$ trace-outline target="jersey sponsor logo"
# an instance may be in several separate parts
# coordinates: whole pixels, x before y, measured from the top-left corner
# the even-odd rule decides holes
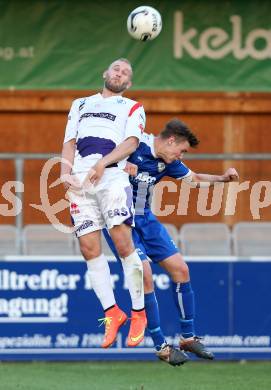
[[[84,99],[80,101],[79,110],[80,112],[83,108],[85,104],[86,100],[86,99]]]
[[[149,174],[147,173],[139,173],[135,178],[134,180],[137,182],[146,182],[146,183],[151,185],[155,183],[156,179],[155,177],[149,176]]]
[[[165,168],[165,163],[161,162],[158,162],[158,172],[162,172]]]
[[[70,212],[72,215],[77,214],[81,213],[80,212],[80,211],[77,204],[75,203],[71,203],[70,208],[71,211]]]
[[[122,98],[118,98],[117,101],[118,104],[126,104],[126,101]]]
[[[107,119],[113,121],[115,121],[116,117],[115,115],[109,113],[102,112],[98,113],[86,113],[82,114],[79,120],[80,123],[82,120],[83,119],[91,117],[94,118],[98,118]]]
[[[175,240],[170,239],[172,240],[170,240],[173,245],[177,250],[178,248],[175,242],[173,241]]]
[[[128,209],[127,209],[124,207],[120,208],[120,209],[118,208],[110,210],[108,210],[108,214],[109,218],[112,218],[116,216],[127,216],[129,213]]]
[[[136,251],[138,255],[144,255],[143,251],[139,248],[137,246]]]
[[[77,233],[81,232],[81,231],[86,229],[94,224],[92,220],[87,220],[77,228],[75,232]]]

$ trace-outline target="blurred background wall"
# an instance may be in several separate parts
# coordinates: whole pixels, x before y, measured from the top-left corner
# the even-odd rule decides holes
[[[147,114],[147,132],[158,133],[170,118],[177,117],[185,121],[198,136],[201,142],[195,153],[270,153],[271,83],[270,59],[271,55],[271,2],[262,0],[260,8],[255,2],[238,0],[222,2],[217,9],[217,2],[201,0],[179,1],[152,1],[147,4],[159,9],[163,17],[163,29],[160,36],[154,41],[145,43],[133,40],[126,31],[126,19],[130,11],[140,4],[135,1],[110,1],[100,4],[91,0],[78,3],[69,0],[61,1],[3,0],[1,4],[0,25],[1,36],[0,47],[0,132],[1,136],[0,153],[10,152],[21,153],[60,153],[68,111],[73,99],[98,92],[102,85],[101,74],[114,59],[126,56],[134,65],[134,86],[126,95],[143,103]],[[236,213],[232,216],[224,216],[224,207],[227,185],[220,213],[211,217],[199,215],[196,209],[198,190],[192,190],[187,215],[178,216],[176,210],[170,216],[160,218],[164,222],[169,222],[178,225],[187,222],[221,221],[231,225],[240,220],[253,220],[250,208],[250,191],[243,191],[238,195]],[[271,161],[207,161],[186,161],[190,168],[198,172],[221,173],[231,165],[238,169],[241,182],[250,180],[250,187],[259,180],[269,180]],[[48,223],[45,215],[31,207],[30,203],[40,203],[39,177],[44,161],[30,161],[25,162],[24,173],[24,223]],[[14,162],[5,160],[1,164],[0,173],[1,187],[8,180],[14,180]],[[178,206],[179,192],[171,193],[164,191],[163,203]],[[53,204],[63,196],[61,185],[48,191]],[[260,210],[261,220],[270,220],[270,206]],[[14,223],[14,218],[0,216],[0,223]],[[68,212],[60,213],[61,222],[69,222]],[[50,175],[51,182],[59,176],[59,166]],[[0,203],[7,203],[6,199],[0,197]],[[210,190],[209,207],[213,197]]]

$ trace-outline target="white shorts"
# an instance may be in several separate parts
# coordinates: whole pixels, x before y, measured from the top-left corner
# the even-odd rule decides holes
[[[109,230],[114,226],[124,223],[134,227],[134,212],[132,190],[129,180],[128,174],[118,168],[107,168],[102,178],[96,187],[90,184],[77,191],[68,191],[70,203],[70,211],[72,222],[75,228],[76,237],[79,237],[94,231],[103,229],[106,226]],[[75,174],[82,184],[86,174]]]

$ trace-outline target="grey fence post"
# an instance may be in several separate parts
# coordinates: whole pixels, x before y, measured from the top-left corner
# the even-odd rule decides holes
[[[16,226],[17,230],[16,237],[16,249],[17,253],[21,255],[22,253],[22,239],[23,219],[23,210],[19,213],[17,212],[20,207],[21,201],[23,205],[23,192],[19,191],[16,195]],[[21,158],[16,158],[15,161],[15,173],[16,181],[19,182],[23,182],[23,180],[24,160]]]

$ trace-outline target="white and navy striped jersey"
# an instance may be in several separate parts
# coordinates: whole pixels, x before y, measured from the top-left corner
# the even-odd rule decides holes
[[[140,140],[145,127],[145,115],[144,110],[141,104],[130,99],[120,96],[114,96],[105,98],[99,93],[88,97],[76,99],[73,103],[70,110],[65,134],[64,143],[72,139],[76,139],[76,149],[73,167],[73,173],[83,172],[87,172],[99,159],[108,154],[117,146],[126,139],[132,136],[136,137]],[[124,169],[125,164],[125,160],[113,165]]]
[[[128,160],[132,163],[138,166],[137,176],[135,177],[130,176],[130,181],[133,186],[133,196],[134,204],[141,209],[145,210],[150,207],[150,192],[152,187],[164,177],[168,176],[177,179],[182,179],[192,174],[190,170],[185,164],[178,160],[168,164],[163,160],[155,155],[154,146],[154,135],[143,133],[139,146],[134,153],[132,153]]]

